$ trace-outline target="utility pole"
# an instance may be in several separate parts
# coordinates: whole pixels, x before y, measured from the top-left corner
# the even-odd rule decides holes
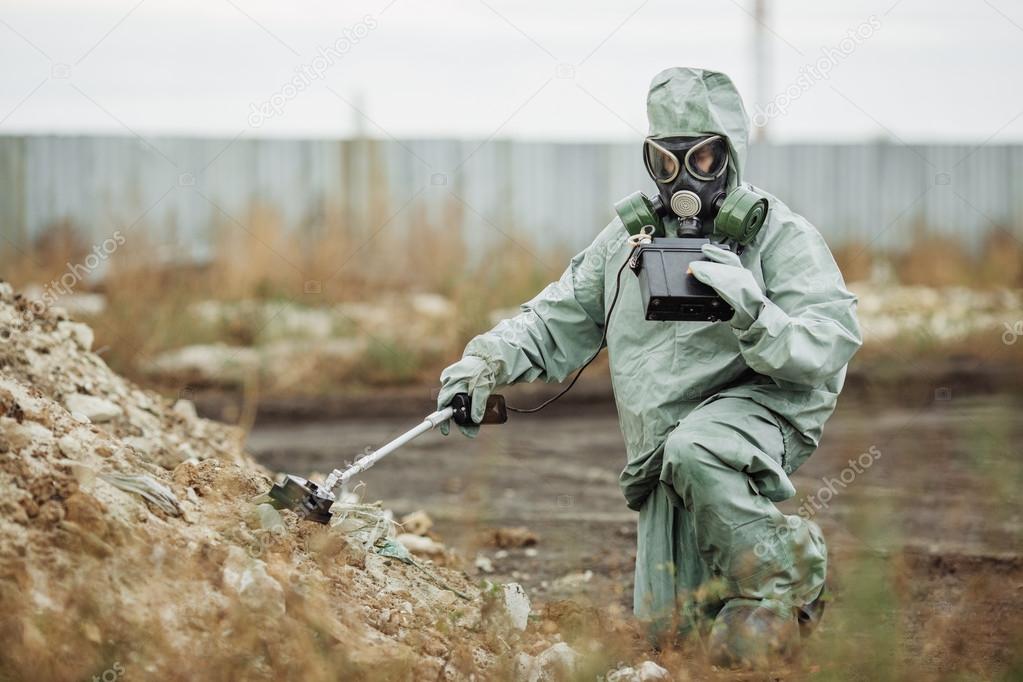
[[[756,105],[760,107],[766,107],[771,96],[770,83],[771,69],[767,34],[768,8],[768,0],[754,0],[753,19],[753,71],[755,83],[755,95]],[[754,127],[754,140],[758,142],[767,141],[769,120],[762,116],[764,125]]]

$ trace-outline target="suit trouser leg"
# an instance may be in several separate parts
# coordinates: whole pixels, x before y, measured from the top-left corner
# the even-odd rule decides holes
[[[634,604],[637,617],[662,626],[673,621],[684,626],[693,624],[682,622],[712,611],[728,599],[767,600],[783,608],[809,604],[821,591],[826,571],[826,547],[817,525],[797,515],[784,516],[773,504],[796,493],[782,467],[784,444],[779,426],[769,411],[746,398],[720,398],[696,409],[680,422],[665,443],[660,486],[652,492],[640,512]]]

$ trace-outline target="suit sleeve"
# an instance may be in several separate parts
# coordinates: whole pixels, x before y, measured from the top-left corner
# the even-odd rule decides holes
[[[863,343],[855,311],[857,299],[848,289],[829,249],[818,231],[798,215],[777,222],[778,232],[760,254],[767,297],[756,318],[748,328],[738,332],[741,352],[751,368],[782,383],[812,388],[820,385],[845,366]]]
[[[466,347],[464,355],[482,358],[495,373],[497,383],[503,385],[540,379],[550,382],[561,382],[597,351],[603,331],[605,266],[628,236],[617,219],[603,231],[591,245],[572,259],[560,279],[544,288],[536,297],[521,306],[521,312],[514,317],[502,321],[491,330],[472,339]]]

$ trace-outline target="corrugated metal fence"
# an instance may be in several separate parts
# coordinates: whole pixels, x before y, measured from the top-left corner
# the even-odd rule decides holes
[[[118,229],[147,229],[156,241],[174,242],[198,259],[208,255],[217,226],[244,226],[243,218],[254,205],[275,210],[288,230],[346,229],[355,237],[382,229],[397,231],[456,223],[470,247],[492,245],[506,239],[551,240],[574,249],[584,246],[611,217],[613,202],[634,190],[654,191],[641,165],[639,144],[434,140],[281,140],[31,136],[0,138],[0,233],[5,239],[0,249],[19,248],[55,224],[70,224],[90,241],[102,240]],[[879,248],[905,248],[917,226],[976,242],[992,230],[1004,230],[1023,238],[1023,145],[904,145],[888,142],[865,144],[806,144],[754,146],[746,178],[774,193],[817,225],[833,246],[855,242]]]

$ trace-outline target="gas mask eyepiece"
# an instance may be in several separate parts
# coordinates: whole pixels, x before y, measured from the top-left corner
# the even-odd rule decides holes
[[[644,158],[647,169],[652,178],[659,184],[670,183],[676,179],[683,168],[692,178],[704,181],[711,181],[721,176],[727,169],[728,153],[724,138],[718,135],[701,137],[682,137],[657,139],[647,138],[644,145]]]
[[[718,135],[696,137],[648,138],[644,144],[644,163],[652,179],[657,183],[662,202],[680,219],[680,230],[690,234],[704,234],[703,225],[712,223],[724,197],[727,182],[728,148],[724,138]]]

